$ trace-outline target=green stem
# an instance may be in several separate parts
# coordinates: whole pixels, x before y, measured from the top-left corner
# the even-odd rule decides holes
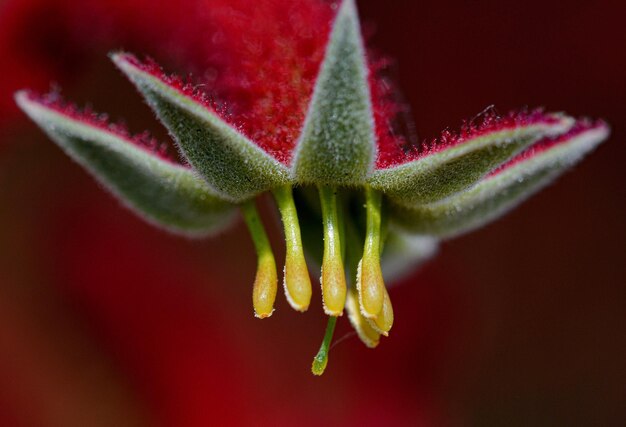
[[[266,233],[259,214],[253,199],[244,202],[241,206],[243,216],[252,238],[258,255],[261,256],[262,254],[273,253]]]
[[[329,317],[323,341],[317,354],[313,359],[312,370],[313,374],[319,376],[323,374],[328,363],[329,352],[337,320],[336,316]]]
[[[374,190],[370,187],[366,185],[366,236],[364,250],[364,255],[378,257],[381,252],[381,214],[382,196],[380,192]]]
[[[381,219],[380,222],[380,252],[381,257],[384,251],[385,245],[389,236],[389,214],[388,210],[385,205],[383,205],[381,199],[381,205],[379,210]]]
[[[346,255],[344,260],[346,269],[347,275],[354,282],[357,274],[358,266],[363,254],[362,249],[364,246],[364,242],[363,237],[360,233],[357,226],[352,219],[348,216],[345,221],[345,236],[344,245],[346,249],[345,252]],[[354,283],[350,284],[353,287]]]
[[[280,211],[284,227],[286,241],[288,250],[302,253],[303,249],[301,239],[301,233],[295,203],[293,197],[292,188],[289,186],[274,188],[273,193]]]

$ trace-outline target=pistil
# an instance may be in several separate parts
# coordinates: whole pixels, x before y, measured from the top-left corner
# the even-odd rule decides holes
[[[284,230],[286,245],[286,255],[284,271],[284,287],[287,300],[294,309],[300,311],[306,311],[310,303],[312,292],[312,288],[307,265],[305,260],[298,217],[293,197],[292,188],[288,186],[278,188],[273,191],[274,196],[281,214]]]
[[[325,313],[331,316],[341,316],[345,305],[347,288],[343,262],[341,240],[340,225],[338,213],[337,194],[336,187],[322,187],[319,188],[322,210],[324,230],[324,251],[322,265],[321,280],[322,293],[324,309]]]
[[[328,361],[330,346],[336,325],[337,317],[331,316],[328,320],[327,326],[324,338],[320,348],[317,354],[314,358],[312,365],[312,373],[319,376],[323,374],[328,363]]]
[[[257,270],[253,288],[253,304],[255,316],[259,318],[266,318],[272,315],[274,303],[277,291],[277,274],[274,256],[269,241],[253,199],[242,204],[241,209],[256,249],[258,259]]]

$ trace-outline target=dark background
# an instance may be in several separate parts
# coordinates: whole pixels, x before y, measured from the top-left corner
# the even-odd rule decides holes
[[[0,0],[0,52],[2,56],[0,140],[0,424],[13,426],[206,425],[210,422],[265,425],[322,424],[338,425],[615,426],[626,424],[626,225],[625,171],[626,103],[626,5],[608,1],[570,1],[358,2],[365,22],[375,31],[369,44],[397,59],[396,78],[411,106],[420,137],[431,137],[494,104],[501,112],[527,105],[606,119],[613,128],[611,139],[559,181],[495,224],[443,245],[439,257],[391,291],[397,321],[391,336],[372,352],[351,336],[332,350],[329,368],[322,379],[310,376],[309,365],[323,335],[324,319],[318,306],[305,315],[296,314],[279,298],[277,314],[263,323],[252,317],[249,297],[255,262],[251,242],[242,226],[210,241],[186,241],[152,229],[120,207],[11,106],[10,93],[24,86],[45,89],[51,80],[61,83],[67,97],[128,119],[133,130],[158,129],[146,106],[104,56],[108,50],[145,41],[110,41],[105,34],[83,42],[79,37],[107,17],[80,10],[78,2]],[[279,227],[272,228],[276,248],[280,247]],[[351,331],[342,321],[337,338]],[[161,3],[155,3],[147,16],[157,15]]]

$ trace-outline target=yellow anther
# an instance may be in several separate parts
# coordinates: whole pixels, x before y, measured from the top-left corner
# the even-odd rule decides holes
[[[378,317],[383,309],[384,293],[384,284],[380,262],[378,258],[373,259],[369,256],[365,256],[359,263],[357,273],[356,283],[359,299],[359,305],[363,316],[369,319],[374,319]]]
[[[293,309],[302,312],[306,311],[309,307],[312,294],[312,288],[308,270],[304,257],[299,255],[295,255],[288,250],[285,263],[283,284],[287,300]]]
[[[357,291],[352,288],[348,292],[346,304],[346,309],[350,322],[354,328],[362,342],[369,348],[374,348],[379,345],[380,338],[380,334],[369,324],[368,320],[363,317],[359,305]]]
[[[369,319],[375,319],[383,309],[383,305],[385,289],[380,263],[381,241],[381,209],[382,197],[380,193],[371,189],[370,187],[366,187],[366,232],[363,255],[358,267],[356,286],[359,294],[359,301],[362,315]]]
[[[271,254],[262,256],[259,256],[258,265],[253,290],[253,305],[256,317],[261,318],[266,318],[272,315],[274,309],[273,307],[277,291],[277,275],[276,266],[274,258]]]
[[[274,190],[274,195],[281,214],[284,228],[286,245],[286,254],[283,283],[286,297],[290,305],[297,311],[305,311],[309,308],[312,292],[312,287],[308,269],[305,259],[301,237],[300,227],[291,187],[287,186],[278,188]]]
[[[266,233],[255,205],[254,200],[250,200],[241,205],[242,212],[255,246],[258,258],[258,265],[253,290],[253,305],[256,317],[261,318],[266,318],[272,315],[274,309],[273,307],[277,291],[277,274],[275,261],[271,247]]]
[[[347,288],[342,256],[336,190],[328,187],[319,187],[324,226],[324,250],[321,277],[320,279],[321,283],[324,309],[325,313],[331,316],[341,316],[345,305]]]
[[[386,289],[384,289],[384,297],[382,309],[381,311],[375,319],[368,319],[368,322],[373,329],[384,336],[388,336],[390,330],[391,330],[394,320],[394,315],[392,306],[390,298]]]

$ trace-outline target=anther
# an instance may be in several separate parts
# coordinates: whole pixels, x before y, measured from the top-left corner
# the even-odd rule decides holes
[[[362,315],[369,319],[376,319],[383,309],[385,289],[382,272],[380,264],[381,240],[381,211],[382,197],[380,193],[372,189],[368,186],[365,191],[366,195],[366,233],[363,256],[358,266],[357,278],[356,282],[359,298],[359,303]]]
[[[286,244],[286,254],[283,283],[286,297],[290,305],[297,311],[306,311],[310,303],[312,292],[312,287],[307,266],[304,255],[300,228],[292,191],[292,187],[286,186],[275,189],[273,193],[280,211],[284,229]]]
[[[331,316],[341,316],[345,305],[347,288],[343,262],[339,223],[336,189],[329,187],[319,187],[324,227],[324,250],[321,275],[320,279],[321,283],[323,302],[325,313]]]
[[[386,289],[384,289],[384,293],[383,306],[381,311],[375,319],[367,319],[370,326],[377,332],[387,337],[391,329],[394,321],[394,315],[390,298]]]
[[[350,322],[354,328],[362,342],[369,348],[373,348],[377,347],[380,341],[380,333],[370,325],[370,321],[362,316],[358,300],[358,296],[354,288],[350,288],[347,295],[346,308]]]
[[[255,205],[254,200],[250,200],[241,205],[241,209],[255,246],[257,252],[258,260],[257,270],[253,290],[253,304],[255,316],[259,318],[266,318],[272,315],[274,303],[277,291],[277,274],[274,256],[266,233]]]

